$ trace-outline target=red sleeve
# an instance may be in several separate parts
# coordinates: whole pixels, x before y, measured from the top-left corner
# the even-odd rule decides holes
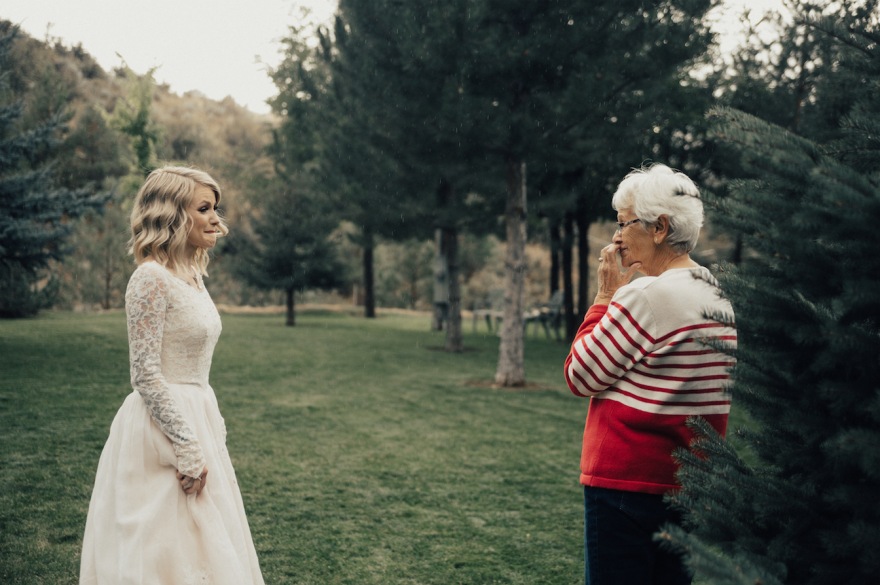
[[[583,322],[579,328],[575,338],[572,344],[572,348],[581,339],[588,336],[605,315],[608,310],[608,305],[592,305],[587,312]],[[570,366],[573,358],[571,349],[569,354],[565,361],[564,372],[566,381],[571,391],[576,395],[582,397],[590,397],[578,391],[571,381],[569,376]]]

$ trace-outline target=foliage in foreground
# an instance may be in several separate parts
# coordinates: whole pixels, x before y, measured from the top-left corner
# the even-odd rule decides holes
[[[781,583],[836,585],[875,583],[880,572],[880,404],[880,257],[876,253],[880,200],[880,34],[830,21],[812,23],[850,48],[844,65],[862,76],[862,92],[851,114],[842,120],[843,139],[823,147],[737,110],[719,109],[711,114],[719,121],[718,137],[738,150],[755,179],[732,183],[730,196],[718,201],[717,221],[733,233],[739,233],[760,258],[739,268],[725,267],[718,279],[735,309],[739,343],[733,400],[745,407],[760,429],[736,431],[765,465],[758,468],[746,464],[730,446],[698,420],[693,424],[704,438],[695,445],[698,454],[678,453],[684,464],[679,476],[684,490],[672,500],[690,512],[691,536],[678,529],[662,535],[687,549],[691,563],[714,584]],[[725,554],[721,557],[705,545],[714,545]]]

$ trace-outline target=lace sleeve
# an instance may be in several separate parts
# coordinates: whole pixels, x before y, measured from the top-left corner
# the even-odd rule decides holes
[[[201,447],[191,426],[184,417],[174,400],[161,370],[161,351],[169,288],[169,284],[162,268],[158,266],[158,270],[140,269],[133,274],[126,293],[126,307],[130,355],[130,372],[132,386],[141,396],[155,423],[172,442],[178,461],[178,472],[191,477],[198,477],[206,464]]]

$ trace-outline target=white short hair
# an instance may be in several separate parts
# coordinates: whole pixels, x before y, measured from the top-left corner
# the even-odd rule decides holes
[[[612,207],[618,211],[625,209],[633,212],[636,217],[642,220],[643,229],[657,221],[660,215],[667,215],[670,223],[669,233],[667,240],[672,249],[678,254],[688,253],[695,248],[703,221],[703,204],[699,197],[699,190],[689,177],[662,164],[655,164],[637,169],[629,173],[619,185],[612,199]]]

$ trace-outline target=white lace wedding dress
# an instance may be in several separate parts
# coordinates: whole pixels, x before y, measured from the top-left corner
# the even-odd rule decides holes
[[[127,287],[126,300],[132,385],[135,391],[127,397],[113,421],[98,467],[85,530],[79,583],[87,585],[249,585],[263,582],[236,479],[225,444],[226,428],[208,379],[213,351],[221,330],[220,316],[203,285],[198,290],[154,262],[145,262],[136,269]],[[206,488],[198,495],[185,495],[176,477],[176,471],[197,478],[206,464],[209,470]]]

